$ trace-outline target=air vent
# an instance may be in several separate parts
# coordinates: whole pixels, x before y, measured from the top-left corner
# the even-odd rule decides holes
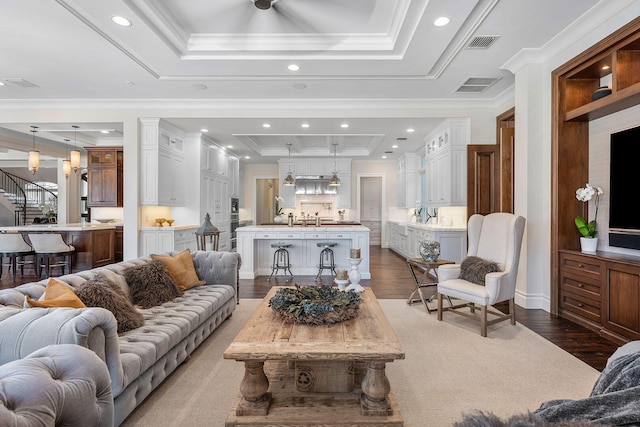
[[[35,84],[20,78],[5,78],[7,79],[3,79],[3,81],[20,87],[27,88],[39,87],[39,86]]]
[[[393,154],[393,151],[386,151],[383,153],[388,154]]]
[[[475,36],[468,44],[465,49],[488,49],[500,36]]]
[[[396,140],[399,141],[405,141],[409,138],[405,137],[397,137]]]
[[[480,93],[482,92],[500,80],[500,78],[489,78],[473,77],[467,79],[456,91],[456,93]]]

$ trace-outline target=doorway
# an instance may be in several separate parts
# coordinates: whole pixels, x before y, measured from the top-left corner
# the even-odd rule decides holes
[[[272,223],[275,216],[275,208],[274,203],[275,197],[278,193],[278,188],[279,184],[278,179],[262,179],[258,178],[256,181],[256,189],[255,193],[256,197],[255,201],[256,225]]]

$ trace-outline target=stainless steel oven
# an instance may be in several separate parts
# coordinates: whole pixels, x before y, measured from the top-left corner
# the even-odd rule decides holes
[[[239,200],[236,198],[231,198],[230,219],[230,241],[231,251],[236,251],[237,247],[237,239],[236,230],[239,225]]]

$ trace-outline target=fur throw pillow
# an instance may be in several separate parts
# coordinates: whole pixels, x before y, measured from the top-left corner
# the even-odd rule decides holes
[[[118,285],[110,281],[103,275],[98,272],[94,278],[86,281],[77,288],[76,294],[87,307],[102,307],[112,312],[117,322],[117,329],[118,333],[122,333],[143,326],[145,321],[141,313],[135,308]]]
[[[467,256],[462,262],[460,266],[460,274],[459,278],[484,286],[485,284],[485,275],[489,273],[500,271],[498,264],[495,262],[487,260],[474,256]]]
[[[173,278],[166,269],[163,262],[158,260],[154,260],[150,262],[142,265],[131,267],[125,270],[124,275],[129,287],[131,299],[134,304],[144,308],[148,308],[160,305],[182,295],[182,292]]]

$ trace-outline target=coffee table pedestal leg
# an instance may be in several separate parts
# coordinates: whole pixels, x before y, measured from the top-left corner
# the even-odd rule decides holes
[[[269,387],[269,382],[264,372],[264,362],[256,361],[245,361],[245,373],[240,385],[240,391],[242,399],[236,410],[236,415],[240,416],[261,415],[267,415],[271,399],[271,394],[267,392]]]
[[[371,416],[392,415],[392,411],[390,402],[388,398],[390,391],[390,384],[385,372],[385,362],[372,361],[374,362],[367,362],[367,370],[361,385],[362,393],[360,399],[361,414]]]

